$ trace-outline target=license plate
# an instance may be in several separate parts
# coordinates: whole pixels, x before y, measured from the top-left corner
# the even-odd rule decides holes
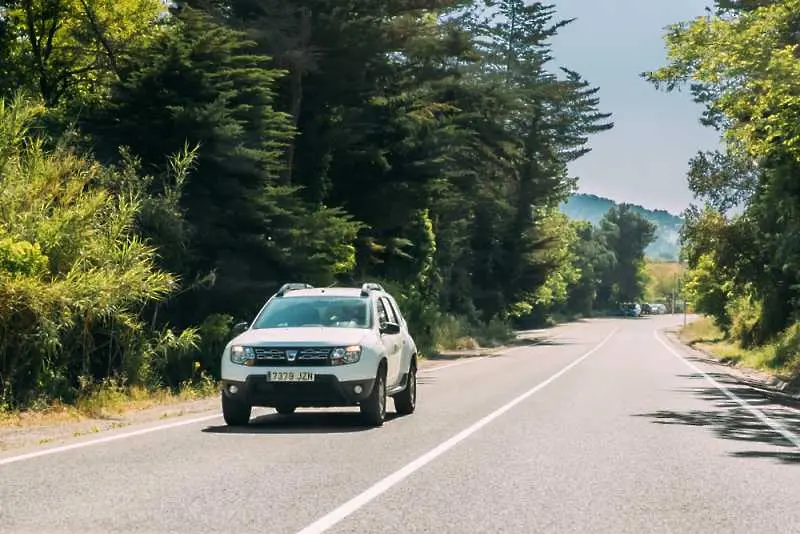
[[[309,372],[290,371],[270,371],[267,379],[271,382],[312,382],[316,379],[314,373]]]

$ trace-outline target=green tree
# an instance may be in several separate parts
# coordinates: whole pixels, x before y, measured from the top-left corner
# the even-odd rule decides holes
[[[96,0],[7,0],[0,5],[2,18],[0,38],[7,46],[0,48],[0,58],[17,77],[0,77],[0,97],[20,87],[39,94],[48,106],[55,106],[68,100],[92,98],[104,95],[109,83],[115,79],[119,63],[159,31],[159,21],[167,10],[162,0],[115,0],[111,2]]]
[[[646,286],[646,274],[644,268],[644,251],[654,239],[656,226],[632,210],[629,204],[621,204],[610,209],[601,221],[600,231],[608,248],[614,255],[615,261],[612,267],[601,274],[600,301],[605,306],[612,306],[617,302],[638,300],[644,297]]]
[[[695,267],[689,271],[686,283],[686,293],[696,312],[709,315],[722,330],[727,333],[731,326],[731,319],[728,312],[733,288],[730,280],[725,278],[715,263],[713,257],[708,253],[699,258]]]
[[[569,264],[568,256],[549,253],[548,249],[559,247],[558,241],[537,218],[537,214],[547,213],[565,199],[575,183],[567,174],[567,163],[585,154],[587,136],[610,129],[614,124],[606,121],[611,115],[599,113],[595,90],[575,72],[564,70],[565,78],[560,79],[545,68],[551,59],[549,39],[571,21],[554,21],[555,6],[536,3],[529,5],[519,0],[486,3],[494,10],[484,23],[476,16],[479,47],[483,57],[482,78],[486,84],[501,84],[505,92],[502,121],[506,123],[507,143],[516,145],[516,151],[509,153],[512,173],[504,173],[507,185],[501,202],[508,202],[507,207],[491,210],[496,219],[489,224],[505,230],[501,237],[503,254],[498,264],[501,268],[490,271],[483,277],[491,292],[501,292],[493,307],[482,306],[488,315],[532,306],[552,275]]]
[[[565,311],[570,314],[589,315],[597,309],[598,304],[606,305],[609,298],[600,293],[601,289],[602,277],[616,268],[617,260],[614,252],[610,250],[604,234],[590,223],[583,221],[573,221],[572,224],[575,228],[576,238],[571,246],[572,250],[573,263],[579,275],[568,287],[568,296],[565,305]]]
[[[718,14],[674,26],[666,36],[669,65],[645,75],[650,81],[669,90],[690,83],[696,99],[706,105],[705,122],[723,131],[725,153],[697,156],[690,166],[690,185],[704,202],[722,216],[733,206],[739,207],[742,213],[716,225],[715,240],[703,234],[712,218],[696,217],[687,224],[686,241],[691,267],[698,267],[700,259],[709,254],[734,285],[748,290],[741,298],[752,302],[759,315],[758,321],[749,324],[756,330],[747,334],[754,342],[767,341],[798,319],[800,250],[796,237],[800,222],[796,208],[800,199],[795,186],[800,154],[798,67],[795,55],[797,40],[797,16],[800,2],[790,0],[781,2],[720,2]]]
[[[165,152],[178,150],[187,143],[198,145],[196,166],[185,186],[181,201],[191,234],[190,253],[180,258],[180,265],[168,265],[190,281],[212,273],[215,284],[210,291],[185,292],[169,317],[175,320],[197,322],[220,307],[247,315],[261,303],[270,290],[287,278],[307,278],[313,282],[330,284],[337,273],[351,271],[354,261],[353,238],[360,227],[338,208],[307,205],[297,194],[296,189],[279,183],[283,152],[293,133],[288,115],[274,109],[274,85],[282,73],[266,66],[270,59],[250,53],[251,44],[241,33],[214,22],[209,16],[188,7],[174,13],[173,30],[162,35],[121,67],[121,80],[113,86],[110,100],[84,123],[85,130],[93,133],[100,152],[113,161],[117,145],[129,147],[146,170],[162,167]],[[153,184],[151,193],[161,194],[164,184]]]

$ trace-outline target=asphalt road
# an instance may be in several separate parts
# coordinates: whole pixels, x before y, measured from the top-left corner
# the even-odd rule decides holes
[[[582,532],[627,533],[800,532],[800,412],[774,404],[752,390],[729,382],[719,368],[690,357],[678,346],[660,341],[656,331],[680,322],[680,317],[593,320],[557,328],[554,340],[535,347],[518,348],[499,356],[450,364],[421,373],[417,413],[388,421],[381,429],[360,428],[356,414],[304,411],[286,417],[261,409],[253,426],[245,431],[226,428],[215,413],[202,420],[159,422],[135,431],[127,429],[80,439],[52,454],[20,456],[21,451],[0,455],[0,532],[150,532],[367,533],[384,532],[489,533]]]

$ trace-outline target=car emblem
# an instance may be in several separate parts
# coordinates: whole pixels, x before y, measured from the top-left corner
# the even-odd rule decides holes
[[[286,353],[287,359],[290,363],[291,362],[295,361],[298,351],[296,350],[287,350]]]

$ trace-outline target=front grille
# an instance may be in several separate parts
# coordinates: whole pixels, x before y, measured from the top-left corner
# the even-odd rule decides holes
[[[271,347],[252,347],[255,354],[255,366],[330,366],[330,358],[331,348],[319,347],[283,347],[279,348]],[[293,353],[294,359],[289,358]]]

